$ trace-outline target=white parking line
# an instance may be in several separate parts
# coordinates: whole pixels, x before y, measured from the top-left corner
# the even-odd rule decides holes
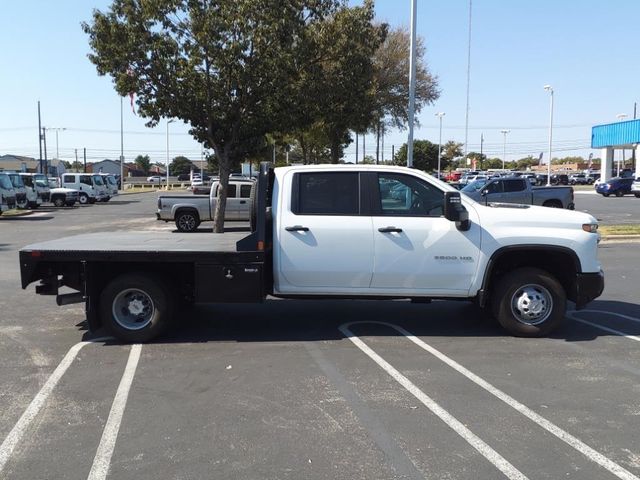
[[[38,414],[60,379],[71,365],[81,349],[88,344],[107,340],[109,338],[98,338],[88,341],[80,342],[71,347],[61,362],[48,379],[29,405],[16,424],[7,436],[0,446],[0,473],[2,473],[16,446],[20,441],[32,422]]]
[[[446,424],[465,440],[509,479],[527,480],[526,476],[512,465],[508,461],[472,432],[459,421],[423,392],[414,384],[370,348],[358,337],[350,331],[348,327],[354,324],[375,323],[380,322],[354,322],[340,325],[339,330],[348,338],[362,351],[380,366],[384,370]]]
[[[126,405],[129,392],[136,370],[139,360],[142,348],[140,344],[136,344],[132,346],[127,364],[113,402],[94,460],[91,470],[87,480],[95,480],[106,479],[119,430]]]
[[[406,337],[418,346],[431,354],[452,368],[526,417],[584,455],[590,460],[604,468],[619,478],[625,480],[640,480],[640,478],[630,472],[587,445],[583,442],[554,424],[508,395],[487,382],[464,367],[404,329],[396,325],[383,322],[367,321],[363,322],[353,322],[341,325],[339,329],[355,344],[377,363],[382,366],[373,356],[362,348],[360,344],[367,348],[370,352],[386,364],[386,362],[379,357],[347,328],[355,324],[373,324],[384,325],[397,331]]]
[[[576,311],[569,311],[566,315],[573,320],[593,327],[611,333],[636,341],[640,342],[640,337],[621,331],[582,319],[576,316],[575,315]],[[598,310],[580,310],[581,313],[598,313],[617,316],[640,324],[640,319],[633,317],[613,312]]]

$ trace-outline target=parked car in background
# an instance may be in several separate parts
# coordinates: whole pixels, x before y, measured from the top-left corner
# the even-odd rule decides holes
[[[603,195],[604,197],[608,197],[613,194],[618,197],[631,193],[631,187],[634,180],[632,177],[624,178],[619,177],[615,177],[605,182],[599,183],[596,188],[596,192]]]
[[[56,177],[48,177],[47,180],[48,184],[51,189],[54,188],[59,188],[60,186],[60,179]]]
[[[166,182],[166,177],[157,175],[153,175],[155,176],[151,176],[147,177],[146,181],[150,183],[157,183],[159,184],[164,182],[165,184]]]
[[[583,173],[577,173],[569,176],[569,184],[572,185],[589,185],[593,183],[594,182],[594,178]]]
[[[569,183],[569,176],[566,174],[552,174],[551,177],[551,184],[554,185],[568,185]]]
[[[15,191],[12,183],[10,177],[6,173],[0,172],[0,214],[5,211],[16,208],[16,200]]]
[[[640,198],[640,177],[637,177],[632,183],[631,189],[631,193],[633,193],[634,194],[636,198]]]
[[[19,173],[13,172],[7,172],[12,184],[15,191],[16,203],[17,208],[22,209],[27,209],[28,205],[27,190],[25,186],[22,178]]]
[[[482,180],[478,180],[465,187],[460,191],[479,203],[487,205],[491,203],[510,203],[528,205],[539,205],[547,207],[575,209],[573,187],[533,187],[528,179],[523,177],[501,177],[488,180],[482,185]]]
[[[61,187],[50,189],[50,200],[53,205],[57,207],[61,207],[66,206],[70,207],[75,205],[75,204],[79,199],[79,191],[74,189],[67,188]]]

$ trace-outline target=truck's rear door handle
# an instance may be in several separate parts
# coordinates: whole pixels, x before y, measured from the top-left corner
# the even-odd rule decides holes
[[[378,231],[382,233],[401,233],[403,230],[400,228],[399,228],[392,226],[387,226],[389,227],[384,227],[378,228]]]
[[[288,231],[293,232],[291,231],[308,232],[309,230],[309,228],[304,226],[296,225],[297,226],[293,226],[285,227],[285,230]]]

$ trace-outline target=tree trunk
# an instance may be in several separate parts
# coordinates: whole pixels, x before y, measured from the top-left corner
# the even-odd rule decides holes
[[[231,165],[231,158],[229,158],[229,153],[227,149],[220,150],[216,148],[215,153],[218,158],[219,170],[219,186],[217,194],[217,198],[216,207],[214,211],[214,220],[213,233],[224,233],[224,220],[226,208],[226,203]]]
[[[333,164],[337,164],[339,162],[340,146],[339,142],[336,140],[332,140],[331,143],[331,161]]]
[[[380,142],[380,122],[378,122],[376,126],[376,164],[379,164],[379,160]]]

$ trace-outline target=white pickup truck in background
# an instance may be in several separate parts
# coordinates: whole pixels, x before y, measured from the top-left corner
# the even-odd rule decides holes
[[[160,195],[158,199],[156,218],[165,222],[174,221],[178,230],[182,232],[194,232],[203,221],[212,221],[217,200],[218,190],[218,180],[211,185],[209,196],[187,195]],[[225,216],[225,220],[250,220],[251,192],[255,185],[255,181],[250,179],[244,180],[230,180],[229,184]]]
[[[58,305],[83,302],[91,332],[104,325],[119,338],[128,342],[148,341],[165,331],[172,322],[186,318],[181,309],[188,303],[260,303],[269,295],[282,298],[313,299],[334,298],[407,299],[423,303],[435,299],[467,300],[488,311],[511,334],[528,337],[546,335],[563,324],[568,300],[579,310],[602,293],[605,279],[597,257],[598,237],[596,219],[587,213],[525,205],[482,205],[426,173],[403,167],[367,165],[326,165],[273,168],[262,163],[254,199],[251,235],[236,232],[206,235],[189,235],[167,232],[116,232],[87,234],[29,245],[20,251],[22,287],[39,280],[36,293],[56,296]],[[60,293],[63,286],[73,289],[75,293]]]

